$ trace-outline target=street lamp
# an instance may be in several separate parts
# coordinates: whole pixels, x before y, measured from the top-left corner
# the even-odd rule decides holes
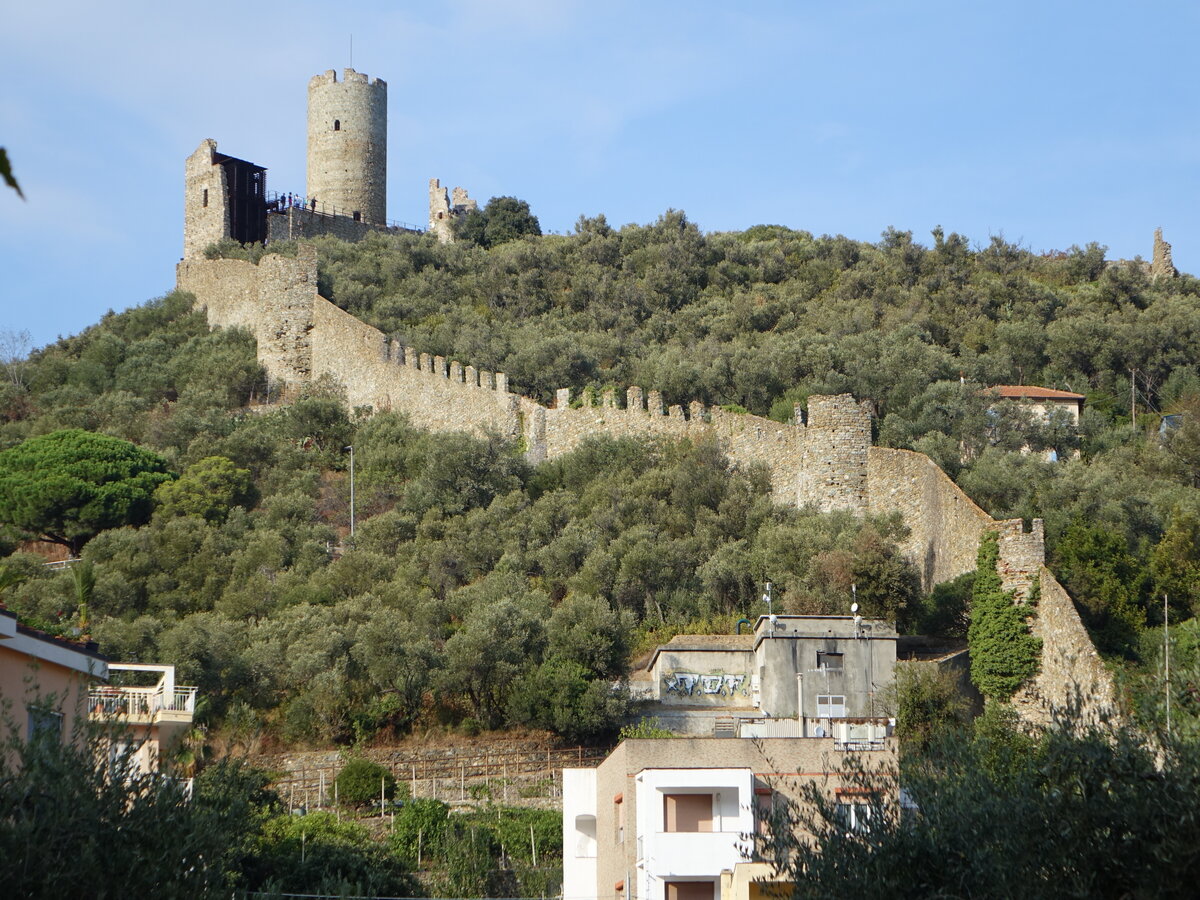
[[[353,445],[342,448],[350,452],[350,536],[353,537],[355,533],[355,470],[354,449]]]

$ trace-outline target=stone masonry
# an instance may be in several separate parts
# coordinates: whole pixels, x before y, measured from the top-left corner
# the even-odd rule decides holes
[[[317,210],[380,226],[386,223],[387,85],[382,79],[372,79],[347,67],[340,82],[334,69],[310,79],[308,96],[307,196],[316,199]]]
[[[1150,273],[1152,280],[1158,280],[1162,278],[1175,278],[1178,273],[1173,264],[1171,245],[1163,239],[1161,227],[1155,229],[1153,251]]]
[[[850,395],[809,397],[807,425],[798,419],[786,424],[752,415],[705,408],[701,403],[665,408],[661,392],[628,387],[621,404],[611,389],[597,397],[589,390],[573,405],[569,388],[559,390],[552,408],[509,392],[506,374],[493,373],[396,343],[318,295],[315,250],[304,245],[298,259],[267,255],[258,265],[236,260],[184,260],[177,268],[178,289],[191,292],[213,326],[244,326],[257,338],[259,359],[274,381],[296,387],[328,375],[344,387],[349,406],[405,412],[415,426],[444,432],[496,433],[523,441],[530,463],[560,456],[593,435],[661,437],[716,441],[735,465],[763,465],[770,474],[777,502],[872,514],[900,513],[910,532],[900,546],[917,567],[926,588],[975,569],[980,538],[987,530],[999,533],[999,568],[1005,587],[1025,602],[1035,581],[1041,583],[1043,674],[1023,708],[1042,716],[1065,701],[1067,688],[1055,679],[1068,678],[1086,694],[1089,711],[1115,709],[1114,693],[1069,598],[1044,566],[1044,535],[1040,519],[1027,532],[1021,519],[996,521],[966,496],[927,456],[916,452],[870,446],[870,413]]]
[[[461,187],[453,188],[452,196],[447,194],[446,190],[440,183],[440,179],[430,179],[429,188],[429,217],[428,230],[436,235],[441,244],[453,242],[453,223],[477,209],[477,202],[470,198],[466,190]]]
[[[226,201],[227,189],[225,170],[216,164],[217,142],[206,138],[185,162],[184,243],[184,258],[202,257],[204,249],[230,233],[230,210]]]

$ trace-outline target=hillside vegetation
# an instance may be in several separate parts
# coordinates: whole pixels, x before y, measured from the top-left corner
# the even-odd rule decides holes
[[[963,634],[966,587],[920,598],[912,569],[896,553],[897,520],[862,521],[774,507],[762,470],[734,470],[716,446],[600,440],[532,471],[505,442],[418,432],[397,415],[347,413],[333,385],[319,385],[288,408],[246,405],[267,392],[250,337],[237,331],[210,332],[185,296],[172,294],[7,365],[0,397],[0,448],[62,428],[84,428],[132,441],[161,455],[179,478],[156,492],[157,507],[148,524],[103,530],[81,550],[92,577],[44,571],[11,530],[3,542],[5,603],[49,627],[88,628],[116,659],[173,660],[210,701],[210,715],[297,741],[347,741],[439,721],[473,728],[531,724],[584,740],[609,730],[624,704],[609,688],[636,651],[683,628],[731,629],[770,578],[792,612],[842,612],[852,583],[868,615],[897,616],[903,629]],[[1151,283],[1139,266],[1107,266],[1099,246],[1039,256],[995,238],[982,249],[937,230],[931,248],[890,229],[876,245],[769,226],[707,236],[674,211],[650,226],[610,229],[602,218],[580,220],[576,235],[520,239],[487,249],[415,236],[375,237],[356,245],[319,240],[321,294],[418,349],[509,374],[513,390],[547,402],[558,387],[643,385],[674,403],[696,399],[787,420],[811,393],[850,392],[874,404],[878,443],[926,451],[993,516],[1044,517],[1053,566],[1077,601],[1101,648],[1121,666],[1148,722],[1160,716],[1155,678],[1165,590],[1176,635],[1172,672],[1182,672],[1174,712],[1193,702],[1200,599],[1200,408],[1200,283],[1188,276]],[[999,383],[1042,384],[1089,396],[1079,434],[1062,421],[1038,422],[980,392]],[[349,519],[348,445],[356,452],[358,519],[355,538],[341,549]],[[1182,427],[1159,436],[1159,412],[1183,412]],[[1130,420],[1131,392],[1142,416]]]

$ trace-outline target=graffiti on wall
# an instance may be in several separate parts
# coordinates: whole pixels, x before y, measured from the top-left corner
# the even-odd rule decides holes
[[[682,697],[729,697],[750,695],[747,676],[743,674],[707,674],[676,672],[670,672],[663,676],[664,695]]]

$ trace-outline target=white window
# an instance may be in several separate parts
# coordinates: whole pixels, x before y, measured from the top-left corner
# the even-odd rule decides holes
[[[817,718],[838,718],[846,716],[845,695],[817,695]]]
[[[43,739],[52,741],[56,743],[61,741],[63,714],[46,706],[30,705],[27,709],[28,722],[27,735],[27,741],[31,742]]]
[[[849,832],[864,832],[868,830],[872,811],[871,804],[863,800],[842,798],[836,803],[835,814],[837,821],[842,828]]]

